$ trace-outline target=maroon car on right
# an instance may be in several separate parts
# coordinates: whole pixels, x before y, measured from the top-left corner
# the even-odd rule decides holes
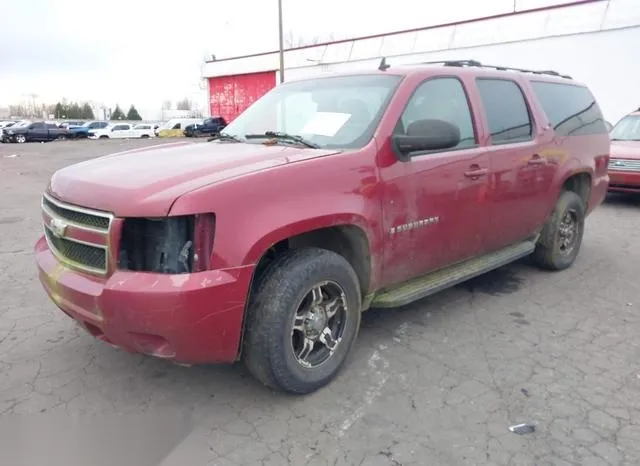
[[[638,109],[622,118],[614,127],[610,132],[611,142],[611,153],[608,168],[610,180],[609,189],[610,192],[640,193],[640,107]]]

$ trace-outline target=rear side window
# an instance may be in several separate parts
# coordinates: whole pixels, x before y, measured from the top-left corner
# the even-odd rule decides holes
[[[528,107],[522,90],[514,81],[503,79],[488,79],[482,78],[476,80],[488,122],[493,144],[502,144],[526,141],[532,138],[533,126]]]
[[[576,85],[536,81],[532,81],[531,84],[542,107],[556,133],[561,136],[596,134],[608,133],[608,129],[600,108],[588,88]]]

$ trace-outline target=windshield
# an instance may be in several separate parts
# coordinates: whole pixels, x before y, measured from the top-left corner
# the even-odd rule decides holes
[[[277,86],[249,107],[224,129],[224,133],[242,138],[248,134],[263,134],[269,131],[285,133],[301,136],[320,147],[329,148],[358,148],[368,144],[391,97],[403,77],[394,75],[353,75],[336,77],[319,78],[287,83]]]
[[[17,123],[12,127],[25,127],[31,124],[31,121],[21,121]]]
[[[615,127],[611,130],[610,135],[612,140],[633,141],[640,141],[640,115],[631,115],[625,117],[617,123]]]

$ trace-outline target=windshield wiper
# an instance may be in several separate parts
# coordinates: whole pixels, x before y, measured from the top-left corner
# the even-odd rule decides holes
[[[231,134],[225,133],[219,133],[219,134],[208,139],[208,143],[215,140],[228,141],[238,142],[242,142],[242,140],[237,136]]]
[[[273,138],[282,140],[286,140],[298,143],[310,148],[319,148],[319,145],[308,140],[302,137],[297,135],[293,135],[283,132],[266,131],[265,133],[261,134],[245,134],[245,139]]]

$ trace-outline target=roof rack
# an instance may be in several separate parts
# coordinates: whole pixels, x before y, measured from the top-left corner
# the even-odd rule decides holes
[[[467,60],[447,60],[423,62],[419,63],[422,65],[427,65],[440,64],[445,66],[468,67],[474,67],[489,68],[501,71],[515,71],[525,73],[530,73],[542,75],[548,75],[560,77],[567,79],[572,79],[572,77],[568,75],[563,75],[555,71],[549,70],[532,70],[510,67],[505,66],[487,65],[483,64],[476,60],[469,59]],[[386,61],[386,57],[383,57],[378,68],[381,72],[387,70],[390,66]]]
[[[489,68],[501,71],[515,71],[524,73],[528,73],[550,75],[568,79],[572,79],[572,77],[568,75],[563,75],[555,71],[549,70],[532,70],[503,66],[489,65],[483,64],[475,60],[448,60],[444,61],[423,62],[420,64],[442,64],[445,66],[456,66],[460,67],[469,66],[487,68]]]
[[[382,58],[378,67],[378,70],[383,71],[385,71],[391,66],[386,63],[386,57],[382,57]]]

